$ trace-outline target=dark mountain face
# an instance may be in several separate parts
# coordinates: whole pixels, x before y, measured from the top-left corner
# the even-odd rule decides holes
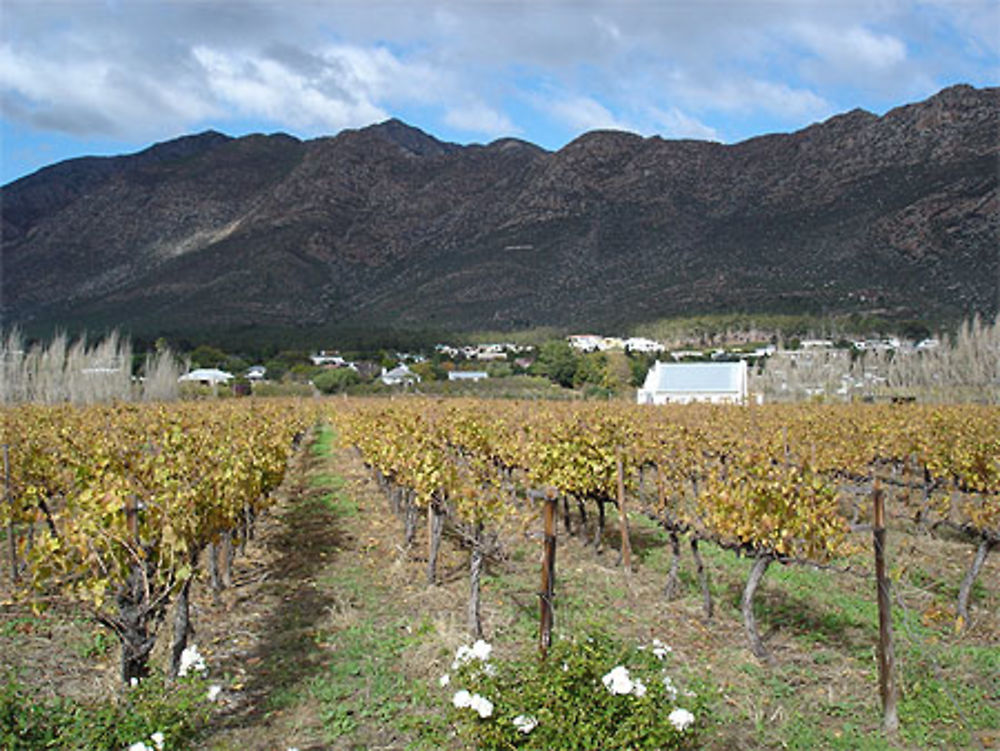
[[[223,331],[251,326],[322,328],[380,326],[492,329],[544,325],[609,328],[665,316],[727,311],[839,313],[860,312],[903,317],[947,317],[997,310],[1000,280],[1000,203],[998,181],[1000,90],[958,86],[880,117],[856,110],[792,134],[767,136],[730,146],[608,132],[587,133],[554,154],[513,138],[482,146],[448,145],[396,120],[307,142],[282,135],[233,138],[210,132],[161,144],[129,157],[72,159],[3,187],[2,312],[5,325],[126,326],[134,331]]]

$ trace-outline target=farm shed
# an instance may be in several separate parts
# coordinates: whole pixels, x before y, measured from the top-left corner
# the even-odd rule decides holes
[[[745,404],[748,394],[748,378],[746,361],[735,362],[668,363],[656,361],[649,371],[642,388],[638,390],[637,399],[638,404],[654,404],[704,402]]]

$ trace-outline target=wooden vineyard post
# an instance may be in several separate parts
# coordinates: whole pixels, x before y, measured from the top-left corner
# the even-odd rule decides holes
[[[624,484],[624,476],[623,463],[620,448],[616,452],[617,496],[620,521],[621,541],[621,555],[626,575],[631,573],[631,551],[628,520],[626,508],[626,500]]]
[[[552,642],[553,610],[556,546],[555,521],[557,500],[554,492],[550,489],[546,495],[544,509],[544,532],[540,598],[540,650],[541,658],[545,659]]]
[[[889,592],[890,583],[886,575],[885,558],[885,545],[886,535],[884,502],[883,493],[876,475],[873,490],[874,513],[873,518],[873,529],[879,623],[878,659],[880,697],[883,709],[883,726],[886,732],[892,734],[898,730],[897,695],[894,675],[895,671],[893,645],[891,611]]]
[[[9,487],[10,483],[9,478],[10,474],[9,449],[8,444],[3,444],[3,451],[4,479],[4,489],[3,500],[10,506],[11,518],[7,527],[7,540],[8,554],[11,571],[11,580],[12,584],[16,585],[18,581],[18,566],[14,533],[13,510],[14,499],[11,497]]]

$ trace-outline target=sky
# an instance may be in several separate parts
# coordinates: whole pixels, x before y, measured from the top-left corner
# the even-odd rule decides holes
[[[859,106],[879,115],[960,82],[980,87],[1000,84],[1000,2],[993,0],[538,0],[531,2],[411,0],[407,2],[311,0],[0,0],[0,185],[67,158],[135,152],[156,142],[212,128],[231,135],[282,132],[307,139],[396,117],[443,140],[469,144],[516,136],[554,151],[588,130],[612,128],[668,138],[691,138],[733,143],[764,133],[793,131]]]

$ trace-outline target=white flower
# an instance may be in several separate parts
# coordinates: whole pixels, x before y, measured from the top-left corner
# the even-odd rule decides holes
[[[134,677],[130,677],[130,685],[133,689],[134,688],[138,686],[139,682],[138,678]]]
[[[667,718],[678,731],[683,731],[693,723],[695,718],[693,714],[687,710],[680,708],[675,708]]]
[[[474,659],[484,662],[489,659],[492,650],[492,646],[480,638],[471,647],[464,645],[460,646],[457,651],[451,666],[453,670]]]
[[[441,676],[438,681],[440,687],[444,687],[450,684],[450,675],[446,673]]]
[[[665,689],[671,700],[675,700],[678,695],[678,690],[669,675],[663,675],[663,684]]]
[[[222,689],[222,687],[218,685],[213,685],[208,688],[207,697],[208,701],[216,701],[220,694]]]
[[[488,663],[484,663],[482,670],[488,676],[496,676],[496,666],[492,663],[486,662]]]
[[[564,662],[563,661],[562,668],[563,672],[568,672],[569,670],[569,668],[568,663]]]
[[[456,708],[469,708],[477,712],[482,718],[486,718],[492,715],[494,707],[493,702],[478,694],[471,694],[466,690],[462,689],[454,694],[452,702]]]
[[[538,722],[533,716],[519,715],[513,719],[513,723],[516,729],[523,734],[528,734],[537,726]]]
[[[481,639],[478,639],[473,645],[471,650],[472,656],[482,661],[488,660],[492,651],[492,646],[488,643]]]
[[[655,637],[652,644],[653,649],[652,650],[653,655],[662,660],[668,653],[672,652],[672,648]]]
[[[157,750],[158,751],[163,751],[165,738],[164,734],[160,730],[151,734],[150,738],[153,742]]]
[[[184,649],[181,655],[180,666],[178,672],[178,677],[185,677],[190,671],[201,672],[208,670],[203,657],[199,652],[196,645],[192,644]]]
[[[481,718],[487,718],[491,716],[493,712],[494,706],[492,702],[486,698],[478,694],[473,694],[470,707],[478,713]]]
[[[146,745],[144,742],[141,741],[136,743],[132,744],[128,747],[128,751],[154,751],[156,750]]]
[[[613,694],[619,695],[631,693],[634,684],[630,677],[627,669],[623,666],[617,666],[602,678],[603,683],[609,692]]]
[[[637,678],[634,682],[633,692],[636,697],[641,697],[645,695],[647,690],[645,685],[643,684],[641,680]]]
[[[456,652],[455,657],[451,665],[451,670],[456,670],[463,664],[471,659],[471,649],[465,645],[461,645]]]

